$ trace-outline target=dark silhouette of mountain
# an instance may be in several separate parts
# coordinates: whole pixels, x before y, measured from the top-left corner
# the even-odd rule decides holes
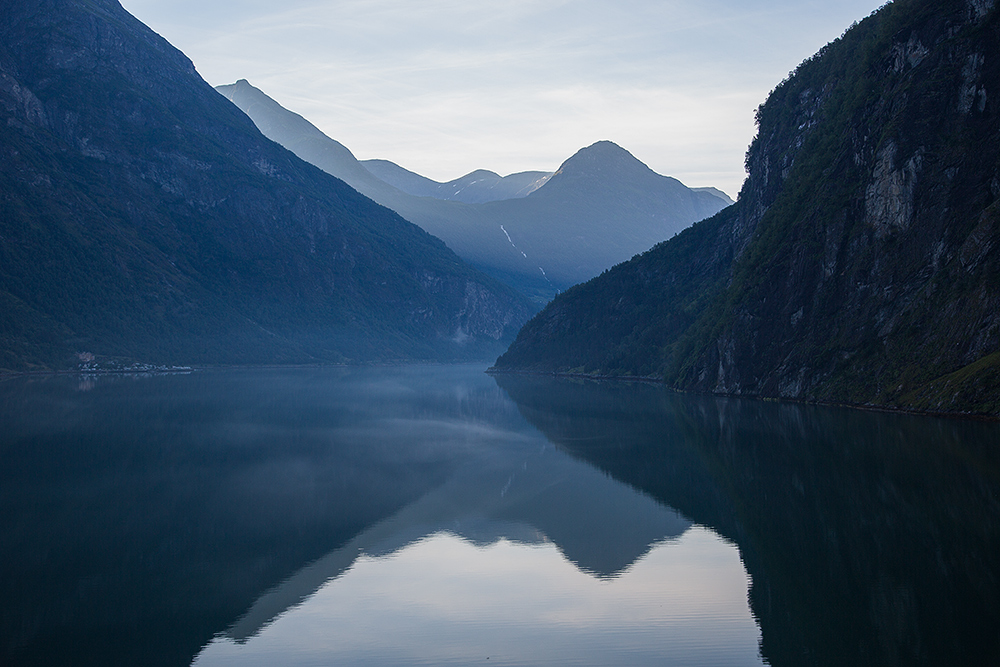
[[[248,114],[267,135],[382,204],[446,242],[462,258],[543,304],[558,292],[598,274],[726,207],[728,200],[710,190],[692,191],[675,179],[658,175],[612,142],[600,142],[582,150],[565,162],[548,181],[525,197],[474,204],[414,196],[375,179],[339,142],[318,136],[319,130],[297,115],[285,109],[245,81],[218,89]]]
[[[737,204],[606,274],[561,296],[527,325],[497,364],[498,369],[651,376],[684,390],[885,406],[931,411],[1000,414],[1000,256],[994,251],[1000,236],[1000,107],[987,91],[1000,89],[1000,20],[992,2],[896,0],[858,24],[799,67],[757,111],[759,131],[747,154],[748,177]]]
[[[496,378],[524,416],[557,446],[736,542],[750,578],[749,603],[761,628],[761,656],[774,667],[833,665],[994,665],[1000,657],[1000,507],[1000,452],[997,448],[998,424],[676,393],[657,386],[506,374]]]
[[[381,180],[411,195],[475,204],[499,200],[525,197],[543,185],[552,174],[548,172],[534,171],[521,172],[502,177],[494,172],[480,169],[446,183],[441,183],[407,170],[390,161],[376,159],[360,161],[362,165]]]
[[[528,302],[507,287],[467,266],[438,240],[263,137],[252,123],[201,79],[188,59],[110,0],[27,0],[0,6],[0,203],[0,369],[63,368],[84,360],[92,364],[139,361],[160,364],[331,362],[384,359],[447,359],[480,357],[513,333],[530,312]]]

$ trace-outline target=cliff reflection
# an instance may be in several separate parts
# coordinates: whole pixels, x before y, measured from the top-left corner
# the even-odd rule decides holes
[[[496,382],[513,398],[524,416],[560,448],[604,470],[737,542],[752,581],[750,600],[762,630],[762,655],[773,665],[821,665],[1000,664],[1000,436],[999,425],[755,401],[674,395],[654,386],[592,383],[551,378],[499,375]]]

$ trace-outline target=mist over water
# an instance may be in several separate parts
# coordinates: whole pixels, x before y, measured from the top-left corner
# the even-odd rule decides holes
[[[930,664],[946,657],[981,665],[997,655],[999,515],[998,425],[675,395],[658,387],[485,375],[480,366],[409,366],[388,368],[242,370],[181,375],[17,378],[0,382],[0,593],[0,649],[4,664],[466,664],[488,660],[490,664]]]

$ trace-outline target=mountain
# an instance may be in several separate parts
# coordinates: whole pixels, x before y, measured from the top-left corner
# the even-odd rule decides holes
[[[565,162],[543,185],[524,197],[474,204],[414,196],[377,179],[339,143],[327,137],[300,116],[285,109],[245,81],[217,88],[250,116],[265,135],[269,137],[441,239],[463,259],[530,296],[540,306],[560,291],[593,277],[725,207],[729,200],[715,191],[693,191],[675,179],[656,174],[625,150],[606,140],[584,149]],[[399,171],[388,168],[396,183],[415,191],[434,182],[422,177],[400,178]]]
[[[736,202],[723,191],[713,187],[696,187],[690,189],[694,192],[702,192],[710,194],[722,200],[727,206],[735,203]]]
[[[0,7],[0,208],[0,367],[15,370],[90,364],[293,363],[393,359],[452,359],[486,355],[526,319],[531,306],[515,292],[466,265],[441,242],[265,138],[247,118],[203,81],[187,58],[111,0],[25,0]]]
[[[776,88],[757,113],[759,131],[747,154],[748,176],[736,205],[556,299],[527,325],[496,365],[497,369],[656,377],[682,390],[869,405],[929,411],[1000,414],[1000,227],[1000,107],[991,91],[1000,90],[1000,21],[992,2],[896,0],[853,27],[806,62]]]
[[[384,160],[359,161],[346,146],[330,138],[300,115],[285,109],[261,91],[242,79],[233,84],[216,86],[216,90],[243,110],[252,119],[263,134],[307,161],[336,176],[369,197],[392,201],[401,194],[468,203],[477,203],[524,196],[543,184],[551,174],[546,172],[525,172],[503,177],[485,170],[478,170],[447,183],[439,183]]]
[[[502,177],[494,172],[480,169],[454,180],[444,183],[437,182],[405,169],[389,160],[363,160],[361,164],[379,179],[411,195],[475,204],[498,200],[524,197],[544,185],[550,176],[551,172],[531,171],[521,172]]]
[[[605,270],[725,207],[724,200],[707,192],[694,192],[675,179],[657,174],[624,149],[609,141],[601,141],[581,150],[564,162],[544,186],[523,199],[496,201],[479,208],[481,219],[502,228],[511,244],[538,264],[538,269],[561,291]]]
[[[256,126],[266,137],[290,150],[302,159],[341,179],[356,190],[377,201],[404,194],[376,177],[358,161],[346,146],[328,137],[303,117],[287,110],[243,79],[233,84],[217,86],[216,90],[232,102],[251,118]]]

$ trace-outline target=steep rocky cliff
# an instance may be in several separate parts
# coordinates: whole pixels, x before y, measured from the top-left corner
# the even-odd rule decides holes
[[[128,14],[115,0],[20,0],[0,7],[0,369],[61,368],[83,362],[254,363],[462,358],[486,355],[528,318],[530,305],[512,290],[466,265],[443,243],[263,137],[250,120],[203,81],[185,56]]]
[[[525,327],[508,352],[497,361],[497,368],[661,377],[676,388],[700,391],[893,406],[924,410],[1000,413],[1000,220],[1000,22],[992,0],[896,0],[858,24],[799,67],[758,110],[758,134],[747,153],[748,178],[735,206],[559,298]]]

